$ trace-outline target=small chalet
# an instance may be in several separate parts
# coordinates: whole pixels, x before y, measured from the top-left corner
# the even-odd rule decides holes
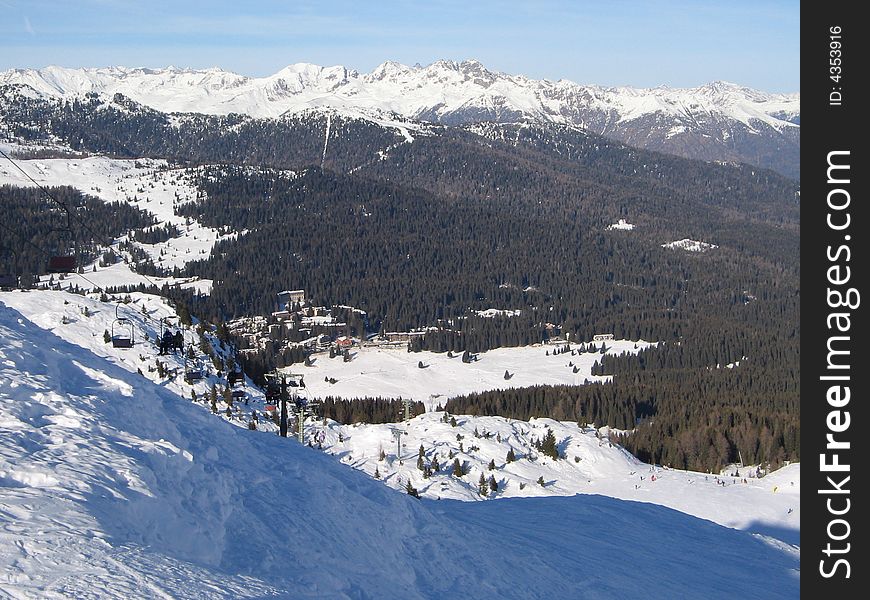
[[[305,295],[305,289],[299,290],[287,290],[278,293],[278,303],[280,309],[289,311],[293,305],[297,304],[301,305],[305,303],[306,300]]]

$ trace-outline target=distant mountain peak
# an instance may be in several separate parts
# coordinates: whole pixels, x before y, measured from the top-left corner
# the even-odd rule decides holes
[[[93,92],[110,98],[118,92],[138,103],[160,111],[214,114],[239,113],[261,118],[273,118],[318,107],[359,115],[395,114],[405,118],[453,125],[488,121],[557,123],[578,127],[634,145],[711,160],[743,161],[777,168],[794,177],[797,173],[799,147],[800,95],[768,93],[725,81],[714,81],[695,88],[642,88],[583,85],[567,80],[540,80],[488,70],[481,61],[440,59],[426,66],[408,66],[389,59],[364,75],[340,65],[326,67],[303,62],[288,65],[273,75],[255,78],[216,68],[201,70],[170,66],[158,69],[118,67],[75,69],[53,66],[42,69],[14,69],[0,73],[0,85],[23,84],[46,98],[69,99]],[[784,159],[793,165],[786,167],[776,164]]]

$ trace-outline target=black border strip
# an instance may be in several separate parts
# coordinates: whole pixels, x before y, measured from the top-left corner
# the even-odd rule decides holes
[[[801,594],[808,598],[827,596],[841,600],[866,596],[867,548],[860,540],[864,532],[865,495],[857,491],[858,486],[868,487],[863,463],[870,456],[862,440],[868,437],[866,372],[861,349],[869,340],[862,306],[865,274],[870,267],[866,241],[870,227],[866,208],[866,144],[859,131],[867,129],[865,113],[870,113],[864,80],[867,74],[862,58],[866,53],[867,24],[856,13],[860,3],[832,2],[801,6],[801,131],[802,340],[801,373],[802,469]]]

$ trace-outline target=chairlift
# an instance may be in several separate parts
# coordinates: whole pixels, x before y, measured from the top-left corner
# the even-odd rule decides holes
[[[191,384],[204,378],[204,374],[202,366],[197,359],[189,357],[189,353],[185,353],[184,358],[184,381]]]
[[[59,255],[50,257],[46,267],[46,272],[51,273],[64,273],[68,274],[76,272],[78,264],[77,256],[73,255]]]
[[[111,326],[111,338],[112,346],[116,348],[132,348],[134,344],[134,330],[132,320],[120,316],[119,312],[120,304],[116,305],[116,317]]]
[[[50,256],[45,270],[49,273],[75,273],[79,265],[78,256],[78,245],[71,226],[71,217],[69,211],[66,206],[62,207],[66,214],[66,227],[52,230],[61,232],[62,238],[67,238],[71,243],[59,245],[59,249],[63,249],[58,254]]]

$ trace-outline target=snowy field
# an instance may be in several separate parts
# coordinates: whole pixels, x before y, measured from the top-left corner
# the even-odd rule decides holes
[[[339,357],[331,359],[326,355],[317,355],[311,367],[294,366],[291,370],[304,374],[309,393],[314,397],[338,396],[346,398],[365,397],[405,398],[423,402],[430,411],[453,396],[488,390],[525,387],[542,384],[582,384],[586,381],[607,381],[609,376],[591,376],[591,367],[603,356],[597,352],[573,355],[569,352],[553,356],[555,345],[536,345],[525,347],[495,349],[478,354],[478,361],[463,364],[459,353],[450,358],[444,353],[423,352],[409,353],[404,349],[365,347],[351,350],[352,361],[346,363]],[[634,353],[650,344],[643,341],[605,341],[607,354]],[[327,382],[329,378],[337,380],[334,384]],[[512,377],[504,379],[505,371]]]
[[[641,502],[607,496],[609,472],[631,484],[645,466],[580,431],[558,430],[557,438],[570,434],[553,488],[573,469],[594,481],[593,495],[501,499],[483,502],[417,500],[340,463],[336,458],[265,431],[247,431],[213,415],[178,394],[167,381],[155,381],[132,370],[138,347],[121,359],[96,336],[85,336],[84,319],[104,318],[107,311],[64,324],[65,311],[79,310],[65,293],[0,293],[0,593],[17,598],[251,598],[272,596],[294,598],[796,598],[799,593],[799,550],[771,532],[748,533],[656,504],[670,484],[670,495],[693,497],[735,511],[740,493],[763,517],[763,504],[791,495],[791,480],[799,488],[797,465],[749,484],[719,486],[687,482],[688,474],[660,470]],[[409,427],[434,434],[433,439],[463,430],[465,446],[479,445],[482,458],[504,449],[472,435],[462,417],[456,430],[433,414],[420,417]],[[541,419],[530,423],[479,420],[477,426],[499,434],[522,453],[528,434],[559,425]],[[350,452],[375,452],[383,432],[374,427],[363,433],[349,428],[347,444]],[[530,467],[521,460],[498,476],[510,479],[505,497]],[[405,464],[414,468],[417,440],[409,429]],[[9,304],[36,306],[29,317]],[[776,484],[783,492],[764,489]],[[327,435],[340,433],[334,424]]]

